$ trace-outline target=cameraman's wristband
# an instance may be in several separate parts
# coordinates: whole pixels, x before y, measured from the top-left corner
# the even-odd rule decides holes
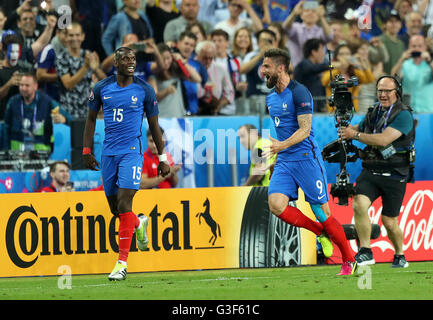
[[[355,140],[359,140],[360,138],[361,132],[357,132],[354,137]]]

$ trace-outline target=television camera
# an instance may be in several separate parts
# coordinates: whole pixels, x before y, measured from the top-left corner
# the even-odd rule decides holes
[[[359,157],[359,151],[357,147],[353,145],[351,141],[338,139],[325,146],[322,152],[323,159],[329,163],[340,163],[340,172],[337,176],[336,183],[332,184],[330,192],[333,198],[338,198],[338,205],[348,205],[348,199],[354,195],[354,185],[350,181],[346,166],[347,162],[355,162]],[[348,89],[358,85],[358,78],[354,76],[347,80],[341,75],[337,75],[332,80],[332,74],[333,66],[330,62],[329,68],[331,83],[330,82],[331,92],[331,97],[327,98],[330,106],[335,108],[334,118],[337,130],[341,127],[347,127],[353,118],[354,110],[353,102],[351,93]],[[328,52],[329,56],[331,62],[330,52]]]

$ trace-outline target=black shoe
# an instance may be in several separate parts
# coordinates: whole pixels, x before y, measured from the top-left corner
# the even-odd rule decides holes
[[[360,266],[371,265],[375,264],[375,260],[373,259],[373,255],[371,250],[372,249],[368,248],[361,247],[357,254],[355,255],[355,259],[359,267]]]
[[[410,265],[409,264],[406,260],[404,255],[394,255],[394,259],[392,264],[391,267],[394,268],[406,268]]]

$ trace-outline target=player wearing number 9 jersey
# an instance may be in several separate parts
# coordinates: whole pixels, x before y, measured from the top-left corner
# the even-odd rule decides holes
[[[339,247],[343,257],[343,263],[339,275],[352,275],[356,268],[356,263],[350,249],[343,229],[340,223],[331,215],[328,203],[328,194],[326,173],[320,151],[314,138],[314,132],[312,128],[313,100],[309,91],[302,85],[290,78],[289,73],[290,57],[286,51],[279,49],[269,49],[264,54],[264,59],[262,65],[262,72],[265,77],[268,88],[274,88],[265,100],[270,116],[274,123],[278,139],[270,138],[273,144],[261,154],[268,157],[278,154],[277,159],[268,189],[268,200],[270,211],[278,217],[287,223],[310,230],[318,236],[323,248],[325,256],[332,256],[332,246],[328,237]],[[304,191],[306,201],[310,203],[313,212],[319,222],[311,220],[298,209],[288,205],[289,201],[298,199],[298,187]]]
[[[166,161],[162,136],[158,122],[158,107],[154,90],[150,85],[134,76],[136,61],[135,51],[126,47],[121,47],[114,52],[114,65],[117,69],[117,75],[104,79],[96,84],[89,98],[89,111],[83,138],[83,161],[89,169],[96,170],[99,165],[91,152],[92,147],[97,115],[101,107],[104,114],[105,136],[101,159],[102,179],[105,193],[112,213],[120,218],[119,231],[119,258],[113,270],[109,276],[109,280],[124,280],[126,276],[126,264],[134,230],[136,233],[137,245],[140,250],[146,250],[148,242],[146,231],[148,219],[145,215],[138,217],[132,212],[132,200],[140,185],[143,159],[142,134],[141,128],[144,116],[146,116],[150,131],[157,147],[160,160],[158,167],[158,173],[165,176],[171,171]]]

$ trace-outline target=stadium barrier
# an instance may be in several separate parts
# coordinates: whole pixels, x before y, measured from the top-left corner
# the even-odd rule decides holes
[[[224,187],[241,185],[246,181],[249,165],[249,154],[240,144],[235,132],[241,125],[249,123],[256,125],[264,136],[270,135],[276,137],[274,126],[269,117],[247,116],[239,116],[227,117],[193,117],[177,119],[160,119],[161,126],[166,130],[170,143],[169,150],[175,154],[175,163],[189,163],[183,166],[179,172],[179,187]],[[430,151],[433,147],[433,114],[415,114],[418,121],[415,145],[417,152],[415,167],[415,180],[433,180],[433,174]],[[0,172],[0,193],[33,192],[49,183],[49,177],[46,173],[41,176],[39,172],[19,174],[11,172]],[[337,138],[337,133],[332,116],[320,114],[313,118],[315,137],[320,149]],[[62,160],[66,159],[71,163],[71,132],[68,126],[61,124],[54,125],[55,145],[51,160]],[[76,184],[76,190],[83,191],[100,184],[100,178],[83,170],[74,170],[71,178]],[[97,120],[94,142],[94,153],[99,160],[105,135],[103,121]],[[325,163],[329,183],[334,183],[336,175],[339,171],[339,165],[334,163]],[[353,163],[348,163],[347,168],[352,181],[361,173],[361,161]],[[351,123],[356,124],[361,120],[361,115],[356,115]],[[148,128],[145,120],[143,126],[143,133]],[[354,144],[360,147],[365,146],[356,140]],[[236,172],[233,168],[233,156],[235,156]],[[213,160],[210,168],[208,159]],[[83,178],[92,179],[86,182]],[[238,177],[233,177],[235,171]]]
[[[143,213],[149,216],[148,236],[150,240],[148,249],[144,252],[138,252],[134,235],[128,262],[128,272],[211,269],[284,266],[316,263],[316,243],[314,235],[310,232],[287,225],[269,213],[267,205],[267,187],[227,187],[222,188],[173,189],[167,190],[139,190],[134,199],[133,209],[136,214]],[[117,239],[118,219],[111,214],[103,192],[66,192],[58,193],[0,194],[0,237],[5,241],[0,241],[0,277],[56,275],[67,265],[73,274],[90,274],[109,273],[117,259],[118,245]],[[296,205],[303,211],[313,216],[301,193]]]

